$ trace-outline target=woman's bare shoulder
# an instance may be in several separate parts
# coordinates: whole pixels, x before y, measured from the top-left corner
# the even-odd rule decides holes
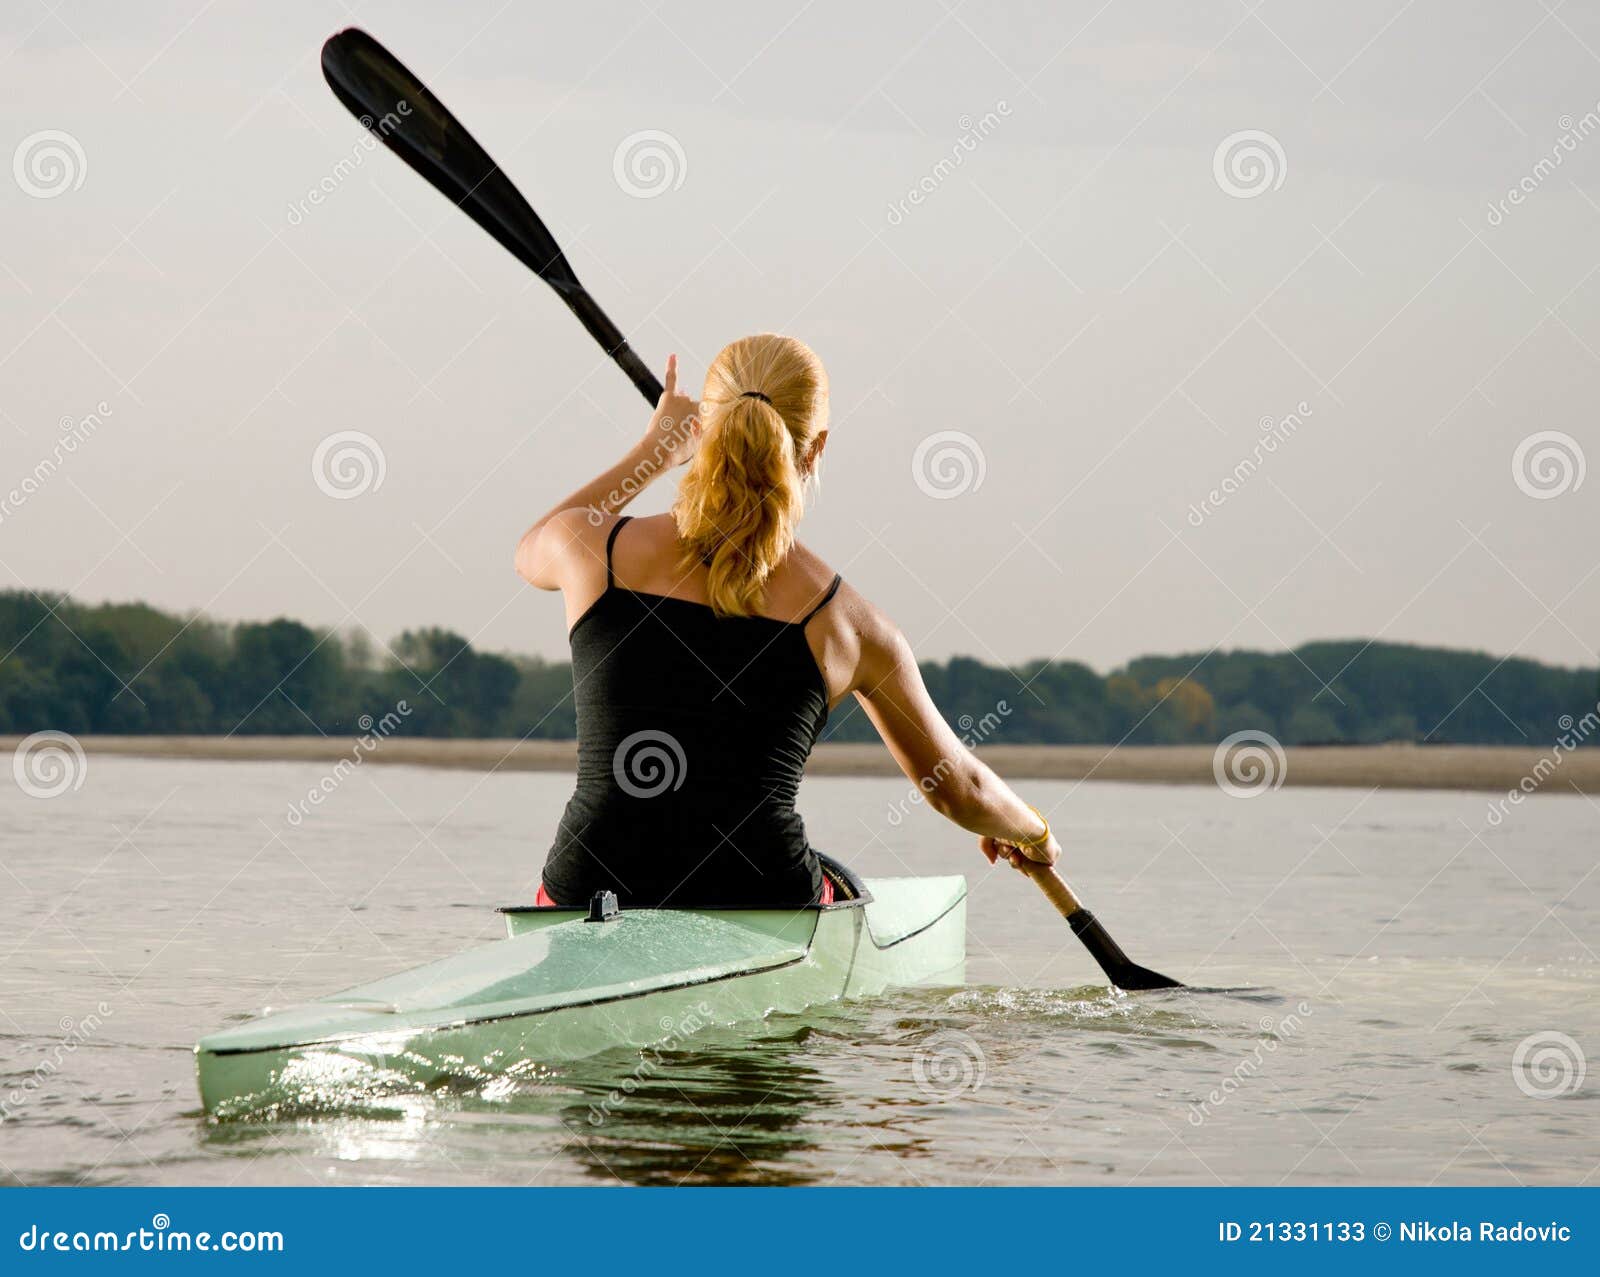
[[[664,594],[675,593],[681,579],[676,528],[670,514],[625,517],[617,521],[627,523],[615,542],[612,557],[617,580],[631,587]]]
[[[618,516],[619,520],[625,520],[630,530],[626,535],[633,541],[658,545],[675,545],[677,540],[676,524],[669,512],[652,515],[632,516]]]
[[[837,574],[841,583],[824,611],[838,628],[848,631],[862,655],[886,653],[901,641],[900,632],[891,619],[843,574],[838,574],[827,562],[810,550],[797,544],[794,553],[809,589],[818,597],[825,593]]]
[[[783,564],[783,575],[796,594],[805,595],[820,593],[828,588],[836,574],[833,568],[820,556],[801,543],[796,542],[792,547]]]

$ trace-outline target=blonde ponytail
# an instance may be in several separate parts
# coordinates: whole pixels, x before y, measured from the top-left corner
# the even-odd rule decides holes
[[[803,469],[818,436],[827,426],[827,378],[819,359],[802,342],[771,333],[744,338],[725,347],[711,364],[700,409],[701,438],[671,511],[684,549],[684,570],[708,566],[711,607],[721,616],[746,616],[759,611],[768,578],[792,547],[803,504]]]

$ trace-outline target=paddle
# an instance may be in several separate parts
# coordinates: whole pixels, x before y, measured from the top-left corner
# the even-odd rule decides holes
[[[505,174],[430,90],[378,42],[356,27],[334,34],[323,46],[320,63],[326,80],[340,101],[374,135],[553,288],[589,332],[654,407],[663,392],[661,385],[583,286],[549,231]]]
[[[526,200],[484,150],[425,85],[378,42],[359,28],[347,28],[328,39],[320,55],[324,76],[334,93],[352,114],[398,156],[468,214],[510,252],[549,284],[654,408],[663,388],[580,282],[555,240]],[[1181,983],[1133,963],[1052,868],[1031,863],[1028,872],[1067,921],[1115,986],[1127,991],[1182,987]]]
[[[1053,867],[1025,859],[1021,868],[1038,886],[1065,919],[1114,986],[1128,992],[1187,987],[1180,982],[1134,963],[1123,951],[1095,916],[1079,902],[1066,882]]]

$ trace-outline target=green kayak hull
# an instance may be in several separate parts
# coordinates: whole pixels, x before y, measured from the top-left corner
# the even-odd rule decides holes
[[[267,1013],[202,1039],[195,1049],[202,1102],[209,1112],[226,1115],[282,1105],[337,1106],[344,1097],[375,1089],[424,1086],[441,1077],[492,1078],[582,1058],[617,1047],[686,1046],[702,1028],[738,1023],[838,999],[872,996],[901,985],[962,983],[965,954],[965,879],[953,877],[865,880],[861,899],[795,909],[630,909],[605,922],[590,922],[581,910],[534,908],[504,910],[509,938],[297,1007]]]

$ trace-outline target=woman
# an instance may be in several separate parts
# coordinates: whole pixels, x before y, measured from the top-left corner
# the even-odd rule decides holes
[[[988,861],[1054,863],[1061,851],[1046,822],[965,747],[935,709],[906,640],[884,615],[795,539],[806,481],[815,479],[828,437],[828,384],[819,358],[797,339],[767,333],[738,340],[722,350],[709,368],[700,403],[678,391],[676,355],[668,359],[664,392],[643,437],[622,460],[568,496],[529,528],[516,551],[517,572],[532,585],[564,594],[572,653],[579,742],[578,781],[543,873],[539,902],[584,905],[597,890],[613,890],[624,905],[794,905],[831,902],[833,890],[794,806],[804,766],[832,706],[853,693],[902,768],[936,811],[975,834]],[[652,479],[689,463],[670,513],[636,519],[618,514]]]

